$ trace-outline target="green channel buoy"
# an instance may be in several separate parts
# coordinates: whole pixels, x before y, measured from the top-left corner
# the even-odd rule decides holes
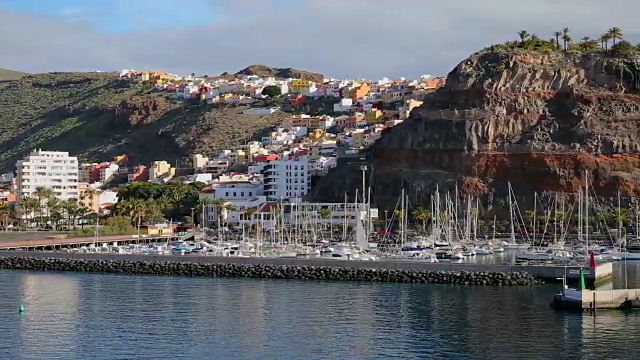
[[[19,313],[21,314],[25,313],[25,308],[23,304],[21,304],[19,308]]]

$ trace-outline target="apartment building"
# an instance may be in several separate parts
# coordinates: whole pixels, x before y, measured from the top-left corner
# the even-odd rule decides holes
[[[309,161],[306,157],[295,160],[271,161],[264,166],[264,188],[265,196],[271,200],[277,200],[295,198],[300,198],[304,196],[309,192],[310,186],[310,172]]]
[[[79,170],[77,157],[70,156],[68,152],[44,151],[39,149],[33,151],[22,160],[18,161],[16,165],[17,171],[16,183],[17,187],[17,196],[16,200],[17,210],[17,216],[22,219],[32,217],[33,213],[26,213],[20,206],[23,199],[33,196],[37,188],[48,188],[52,189],[55,195],[59,200],[63,201],[71,199],[78,199],[78,194]]]

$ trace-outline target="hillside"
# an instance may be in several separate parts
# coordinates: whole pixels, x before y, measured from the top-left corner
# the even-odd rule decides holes
[[[293,69],[291,68],[273,68],[263,65],[252,65],[240,71],[234,75],[253,75],[263,77],[270,77],[286,79],[291,78],[296,78],[306,80],[308,80],[319,83],[323,82],[324,78],[323,74],[316,73]]]
[[[18,79],[24,75],[26,75],[26,73],[0,68],[0,81],[5,80],[11,80]]]
[[[507,184],[511,183],[517,196],[527,204],[533,204],[532,193],[576,192],[584,182],[584,173],[588,174],[595,192],[606,198],[613,198],[619,190],[625,197],[638,196],[640,188],[640,142],[639,133],[640,107],[639,58],[631,53],[625,55],[565,52],[506,51],[502,49],[489,49],[474,54],[460,63],[449,73],[445,87],[426,97],[423,105],[413,111],[409,119],[385,132],[367,155],[367,162],[373,171],[372,181],[378,203],[382,208],[393,209],[402,188],[406,189],[413,204],[427,206],[435,189],[455,191],[457,185],[462,193],[478,195],[490,206],[496,200],[504,201],[507,197]],[[312,198],[339,202],[345,191],[353,192],[361,178],[358,168],[345,166],[338,169],[313,189]]]
[[[113,73],[51,73],[26,76],[19,80],[0,82],[0,146],[0,172],[14,169],[15,161],[34,148],[69,151],[85,160],[104,160],[121,153],[129,154],[133,163],[143,163],[160,159],[175,161],[184,159],[194,150],[210,155],[226,148],[240,144],[263,132],[284,115],[278,113],[267,116],[242,115],[243,107],[219,109],[203,104],[187,104],[171,99],[167,93],[156,91],[141,84],[121,80]]]

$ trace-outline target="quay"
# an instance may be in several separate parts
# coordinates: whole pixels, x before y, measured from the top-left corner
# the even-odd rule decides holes
[[[368,269],[410,271],[447,272],[460,273],[464,272],[477,273],[527,273],[540,280],[547,282],[557,282],[563,278],[578,281],[581,270],[586,282],[591,286],[607,281],[612,278],[613,270],[612,262],[598,264],[595,268],[583,267],[575,265],[567,266],[542,264],[538,265],[454,263],[447,262],[433,263],[405,260],[375,260],[371,261],[355,260],[344,260],[328,258],[274,258],[252,257],[225,257],[198,255],[170,255],[102,254],[40,251],[6,251],[0,251],[0,258],[9,258],[13,257],[39,259],[97,260],[111,261],[179,263],[210,265],[214,264],[227,265],[267,266],[310,267],[322,267],[363,270]]]
[[[53,250],[67,246],[97,244],[95,243],[126,242],[149,242],[154,241],[180,239],[184,237],[192,237],[192,234],[181,235],[175,234],[169,234],[165,235],[121,235],[93,237],[84,237],[70,238],[63,235],[53,235],[42,238],[32,239],[19,239],[7,241],[0,241],[0,250]]]
[[[640,289],[625,289],[603,290],[588,290],[564,289],[563,293],[555,295],[550,305],[555,309],[594,312],[601,309],[627,309],[640,308]]]

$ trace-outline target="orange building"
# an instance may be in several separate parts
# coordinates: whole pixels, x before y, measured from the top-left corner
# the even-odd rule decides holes
[[[363,98],[370,92],[371,88],[367,83],[364,83],[354,88],[349,91],[349,96],[348,96],[354,103]]]

